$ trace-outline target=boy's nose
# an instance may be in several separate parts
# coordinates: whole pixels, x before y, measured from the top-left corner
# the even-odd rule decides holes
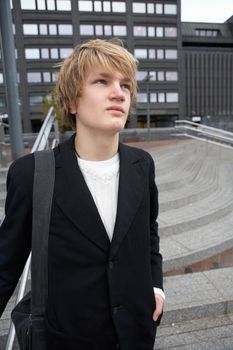
[[[122,88],[120,84],[118,83],[114,83],[111,88],[111,90],[110,95],[111,99],[115,99],[124,101],[125,100],[125,96],[122,90]]]

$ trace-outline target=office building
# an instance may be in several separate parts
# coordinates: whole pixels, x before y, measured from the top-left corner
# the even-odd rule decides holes
[[[118,37],[122,39],[129,51],[135,55],[139,61],[138,83],[139,87],[138,102],[135,115],[130,116],[127,127],[146,127],[149,115],[151,127],[160,127],[173,125],[173,121],[179,117],[180,113],[179,105],[180,95],[181,45],[180,0],[140,0],[130,1],[60,0],[12,0],[11,4],[13,16],[16,52],[21,114],[24,132],[38,131],[42,123],[43,111],[42,105],[44,97],[52,91],[57,73],[57,64],[67,56],[77,44],[96,37],[106,39],[113,37]],[[0,113],[6,113],[7,111],[2,63],[0,59]]]
[[[181,87],[182,91],[180,100],[181,106],[181,114],[186,119],[195,119],[199,116],[204,123],[219,127],[230,128],[233,130],[233,15],[226,22],[221,24],[209,23],[182,23],[182,70],[183,82]]]

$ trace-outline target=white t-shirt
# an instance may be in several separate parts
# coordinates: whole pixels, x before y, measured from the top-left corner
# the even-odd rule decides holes
[[[117,208],[118,193],[119,181],[119,156],[118,152],[115,156],[110,159],[102,161],[94,161],[84,160],[78,157],[78,163],[87,185],[91,193],[105,228],[111,242],[112,238],[115,224]]]

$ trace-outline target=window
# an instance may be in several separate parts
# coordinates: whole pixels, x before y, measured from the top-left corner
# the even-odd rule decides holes
[[[148,59],[146,58],[152,59],[156,59],[160,60],[167,59],[177,59],[177,50],[175,49],[139,49],[139,48],[134,50],[134,54],[136,58],[141,59]]]
[[[101,36],[103,35],[103,26],[101,25],[96,25],[95,28],[95,33],[98,37],[98,35]]]
[[[149,59],[155,59],[155,49],[149,49]]]
[[[146,13],[146,5],[145,3],[141,3],[133,2],[133,13]]]
[[[80,34],[83,35],[94,35],[94,29],[93,25],[80,25]]]
[[[146,59],[147,57],[147,49],[135,49],[134,52],[135,57],[139,59]]]
[[[148,97],[147,99],[147,94],[145,93],[138,93],[137,98],[138,102],[141,103],[147,103]]]
[[[43,100],[43,96],[41,95],[31,95],[30,94],[29,99],[30,106],[37,106],[42,104]]]
[[[156,27],[156,36],[159,37],[163,37],[163,32],[164,28],[162,27]]]
[[[38,28],[37,24],[23,24],[23,31],[24,35],[38,35]]]
[[[126,26],[122,25],[114,25],[113,28],[113,35],[116,36],[125,36],[127,35],[127,31]]]
[[[94,11],[97,12],[101,12],[102,10],[102,5],[101,1],[94,1]]]
[[[164,103],[165,101],[165,93],[158,93],[158,102],[160,103]]]
[[[39,27],[39,31],[40,35],[48,35],[48,31],[47,26],[46,24],[40,24]]]
[[[93,10],[92,1],[78,1],[79,11],[81,11],[92,12]]]
[[[150,14],[154,14],[154,4],[152,3],[148,3],[147,6],[147,13]]]
[[[144,26],[134,26],[134,36],[146,36],[146,27]]]
[[[151,81],[156,81],[156,72],[155,71],[151,71],[149,72],[150,80]]]
[[[38,35],[38,33],[41,35],[72,35],[73,33],[73,28],[71,24],[24,24],[24,34],[29,35]]]
[[[153,27],[148,27],[148,36],[151,37],[155,37],[155,28]]]
[[[167,15],[176,15],[177,13],[177,5],[175,4],[165,4],[164,7],[164,13]]]
[[[112,29],[111,25],[104,25],[104,34],[107,36],[111,36],[112,34]]]
[[[95,30],[95,35],[100,36],[104,36],[102,35],[109,36],[113,35],[116,36],[127,36],[127,27],[124,25],[105,25],[101,24],[91,25],[86,25],[84,24],[80,26],[80,34],[83,35],[94,35],[94,28]]]
[[[58,31],[59,35],[72,35],[73,33],[73,28],[71,24],[59,24],[58,27]]]
[[[175,27],[165,27],[165,37],[177,37],[177,28]]]
[[[56,59],[56,60],[61,58],[62,59],[67,57],[73,50],[74,49],[70,47],[64,48],[56,48],[52,47],[54,48],[36,48],[32,49],[27,48],[25,49],[25,53],[26,59],[39,59],[41,56],[41,59]]]
[[[55,10],[55,1],[53,0],[47,0],[47,9],[50,10]]]
[[[156,3],[158,4],[154,5],[156,6],[156,14],[163,14],[163,4]]]
[[[125,2],[113,1],[112,4],[112,12],[125,13],[126,11],[126,6]]]
[[[164,50],[162,49],[157,49],[157,59],[164,59]]]
[[[41,51],[41,58],[44,59],[49,59],[49,49],[47,48],[42,48]]]
[[[205,29],[195,29],[195,35],[198,36],[204,36],[202,37],[206,36],[209,37],[213,36],[214,37],[220,35],[220,31],[219,30]]]
[[[157,102],[157,93],[150,93],[150,102],[155,103]]]
[[[148,71],[138,71],[136,77],[137,81],[143,81],[149,74],[150,78],[150,81],[154,81],[158,80],[159,81],[164,81],[166,78],[166,81],[177,81],[178,79],[178,72],[174,71]]]
[[[132,9],[133,13],[143,14],[147,13],[148,14],[152,14],[156,13],[158,15],[176,15],[177,13],[177,5],[175,4],[170,4],[156,3],[156,0],[154,4],[151,0],[151,2],[138,2],[134,1],[132,5]]]
[[[21,9],[24,10],[35,10],[36,8],[36,4],[35,0],[21,0]]]
[[[166,94],[166,99],[168,103],[173,103],[171,102],[176,103],[178,102],[178,93],[174,92],[169,92],[167,93]]]
[[[57,10],[62,11],[71,11],[71,1],[69,0],[56,0],[57,8]]]
[[[164,72],[163,71],[159,71],[157,74],[158,78],[158,81],[164,81]]]
[[[175,49],[166,49],[165,52],[165,58],[168,59],[177,59],[177,50]]]
[[[71,48],[60,48],[60,58],[64,59],[65,58],[70,55],[73,51],[73,49]]]
[[[50,72],[43,72],[42,74],[43,78],[43,82],[46,83],[50,83],[51,81],[51,76]]]
[[[59,57],[58,52],[58,48],[51,48],[50,51],[50,55],[51,59],[58,59]]]
[[[141,81],[145,79],[146,78],[148,73],[146,72],[148,71],[137,71],[136,78],[137,81]]]
[[[111,12],[110,2],[108,1],[103,1],[103,11],[106,12]]]
[[[40,53],[39,48],[26,48],[25,51],[25,55],[26,59],[39,59],[40,57]]]
[[[41,83],[41,73],[39,72],[28,72],[27,75],[27,81],[30,83]]]
[[[55,24],[49,24],[49,35],[57,35],[57,25]]]
[[[78,8],[80,12],[106,12],[121,13],[125,13],[126,11],[126,2],[124,1],[104,1],[82,0],[78,0]]]
[[[178,79],[178,72],[174,71],[167,71],[166,74],[166,80],[169,81],[177,81]]]
[[[37,0],[37,9],[40,10],[46,10],[46,5],[45,0]]]
[[[142,81],[144,80],[149,76],[150,79],[148,80],[152,81],[156,81],[156,72],[154,71],[138,71],[136,77],[137,81]]]

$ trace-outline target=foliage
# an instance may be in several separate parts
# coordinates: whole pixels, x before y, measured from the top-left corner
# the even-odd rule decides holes
[[[43,112],[46,116],[47,114],[49,109],[52,105],[54,108],[56,117],[58,124],[58,125],[60,132],[64,132],[70,130],[71,130],[70,124],[63,117],[62,109],[57,95],[55,89],[48,94],[44,97],[43,104]]]

